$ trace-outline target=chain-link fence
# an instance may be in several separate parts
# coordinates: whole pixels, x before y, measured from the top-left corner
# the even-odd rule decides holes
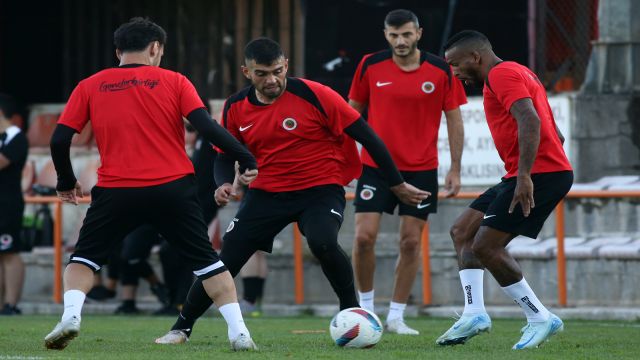
[[[531,59],[536,71],[548,90],[557,92],[577,90],[583,83],[591,49],[591,41],[597,39],[598,35],[597,10],[598,6],[598,0],[535,0],[534,4],[530,10],[534,13],[533,20],[535,27],[535,37],[531,54]]]

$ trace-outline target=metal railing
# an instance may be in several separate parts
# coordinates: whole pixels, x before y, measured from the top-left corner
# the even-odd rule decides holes
[[[60,304],[62,300],[62,268],[63,252],[62,229],[63,218],[62,211],[62,203],[56,196],[25,196],[25,202],[29,204],[54,204],[54,233],[53,246],[54,250],[53,293],[53,301]],[[564,199],[555,208],[557,250],[558,306],[567,306],[566,262],[564,242],[565,238]],[[296,304],[304,304],[304,279],[303,258],[302,237],[296,223],[293,228],[293,247],[295,299]],[[422,249],[422,287],[423,305],[430,305],[432,301],[430,254],[429,245],[429,226],[428,221],[422,233],[421,245]],[[640,190],[597,190],[591,191],[577,190],[568,192],[567,198],[640,198]],[[462,192],[452,199],[476,199],[482,192]],[[78,200],[81,203],[90,203],[90,198],[86,196]],[[353,200],[354,193],[346,193],[347,200]],[[443,194],[439,194],[439,198],[443,198]]]

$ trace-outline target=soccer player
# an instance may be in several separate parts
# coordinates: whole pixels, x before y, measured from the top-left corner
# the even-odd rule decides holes
[[[488,125],[498,152],[505,165],[506,174],[501,182],[480,195],[456,220],[450,231],[457,254],[465,305],[463,314],[457,322],[436,341],[441,345],[460,344],[472,337],[491,328],[491,321],[484,308],[483,295],[483,269],[487,268],[503,289],[523,310],[529,323],[522,329],[522,336],[512,349],[534,348],[556,333],[563,330],[563,322],[544,306],[527,283],[517,262],[504,248],[517,235],[536,238],[547,218],[561,199],[568,193],[573,181],[573,172],[562,146],[564,139],[556,125],[544,88],[537,76],[525,66],[509,61],[504,61],[496,56],[488,39],[478,31],[463,31],[453,36],[447,43],[445,57],[457,77],[469,85],[483,85],[484,108]]]
[[[438,154],[437,150],[438,134],[443,111],[446,118],[451,159],[451,167],[445,177],[446,197],[454,196],[460,189],[460,171],[464,132],[459,106],[466,103],[466,96],[461,82],[453,76],[450,68],[443,59],[427,52],[419,50],[417,46],[422,34],[416,15],[411,11],[399,9],[387,14],[384,23],[384,33],[390,49],[367,55],[361,60],[353,79],[349,96],[349,104],[361,113],[368,108],[368,123],[387,145],[395,162],[408,183],[434,194],[438,193]],[[392,215],[397,207],[401,221],[399,237],[399,255],[396,265],[393,292],[386,321],[386,332],[418,336],[418,331],[407,326],[404,321],[404,312],[420,263],[421,234],[430,213],[435,213],[437,209],[437,196],[429,197],[425,202],[411,206],[400,203],[395,195],[390,191],[383,175],[365,148],[361,153],[364,166],[363,173],[358,182],[355,201],[356,211],[355,241],[353,248],[353,262],[361,307],[374,311],[374,275],[376,263],[375,245],[383,211]]]
[[[24,201],[21,186],[22,171],[27,159],[28,151],[28,140],[19,127],[13,125],[10,120],[16,111],[16,103],[13,97],[6,94],[0,94],[0,294],[4,293],[4,298],[0,295],[0,305],[4,304],[0,311],[0,315],[19,315],[22,311],[16,306],[20,299],[25,277],[25,266],[20,254],[22,243],[20,236],[24,206]]]
[[[358,306],[350,260],[338,243],[338,232],[342,223],[345,204],[345,192],[343,187],[360,174],[361,167],[354,139],[368,149],[386,177],[391,190],[404,202],[415,206],[431,194],[406,183],[397,169],[383,143],[367,125],[358,112],[354,110],[333,90],[316,82],[287,76],[288,61],[284,56],[279,44],[267,38],[258,38],[245,46],[243,73],[251,81],[251,85],[232,96],[225,103],[222,120],[224,127],[256,154],[261,176],[251,184],[235,217],[230,223],[224,236],[221,258],[234,277],[256,250],[271,252],[274,237],[290,223],[297,222],[302,233],[306,236],[311,252],[319,261],[323,271],[339,300],[340,309]],[[186,342],[196,320],[212,303],[205,295],[201,283],[198,279],[192,287],[179,317],[169,333],[156,340],[157,343],[173,344]],[[227,204],[233,194],[234,167],[226,152],[219,155],[215,165],[216,183],[220,185],[216,192],[216,201],[222,205]]]
[[[159,231],[190,264],[194,274],[200,278],[208,296],[216,303],[228,325],[228,336],[234,350],[256,349],[242,318],[232,277],[208,241],[207,230],[198,201],[194,169],[185,152],[183,116],[208,140],[225,150],[228,155],[239,161],[243,182],[248,183],[257,177],[256,160],[240,143],[211,119],[192,84],[182,75],[159,67],[166,41],[166,33],[161,27],[147,19],[133,18],[115,31],[114,40],[120,66],[101,71],[80,82],[73,92],[59,120],[51,140],[51,152],[58,176],[57,190],[59,199],[76,205],[82,190],[74,175],[69,156],[69,149],[73,134],[82,130],[87,122],[91,121],[101,159],[97,184],[91,191],[92,201],[80,231],[79,238],[64,275],[64,312],[61,320],[45,338],[45,346],[50,349],[63,349],[79,333],[82,306],[93,281],[93,273],[104,264],[112,249],[133,229],[143,224],[149,224]]]

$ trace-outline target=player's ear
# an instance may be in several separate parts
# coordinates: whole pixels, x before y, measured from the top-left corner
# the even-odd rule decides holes
[[[116,49],[116,55],[119,61],[120,60],[121,60],[122,55],[122,51],[120,49]]]
[[[418,28],[416,32],[417,36],[417,40],[420,40],[422,36],[423,30],[423,28]]]
[[[241,69],[243,74],[246,78],[250,80],[251,79],[248,66],[242,65],[241,64]]]
[[[288,58],[285,58],[283,64],[284,73],[286,74],[288,70]]]

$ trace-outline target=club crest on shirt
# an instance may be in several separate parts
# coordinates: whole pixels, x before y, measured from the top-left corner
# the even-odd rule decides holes
[[[432,93],[435,89],[435,86],[433,82],[427,81],[422,84],[422,91],[428,94]]]
[[[12,243],[13,243],[13,239],[12,235],[8,234],[4,234],[0,235],[0,250],[5,250],[11,247]]]
[[[282,123],[283,128],[288,131],[294,130],[297,126],[297,122],[295,119],[291,118],[285,118]]]

